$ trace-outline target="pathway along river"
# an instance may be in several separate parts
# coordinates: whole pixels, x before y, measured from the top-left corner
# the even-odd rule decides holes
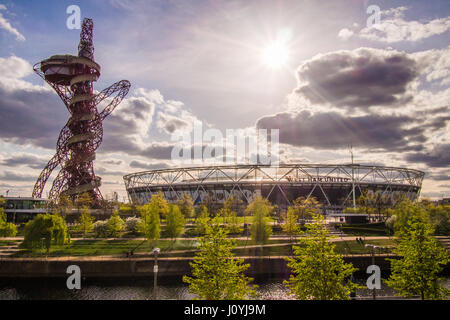
[[[82,286],[80,290],[70,290],[66,288],[66,278],[34,278],[32,279],[0,279],[0,300],[16,300],[20,299],[35,300],[45,299],[102,300],[141,300],[152,299],[153,291],[153,279],[87,279],[82,281]],[[182,282],[180,278],[164,278],[158,280],[158,299],[191,300],[194,296],[189,293],[187,285]],[[286,289],[282,284],[283,279],[261,279],[254,282],[260,287],[256,290],[260,293],[262,299],[287,299]],[[376,291],[378,299],[392,299],[395,293],[394,290],[382,284],[382,289]],[[362,299],[368,299],[372,297],[372,291],[367,289],[357,290],[357,298]],[[450,289],[450,277],[444,279],[444,286]],[[366,279],[359,279],[355,280],[361,285],[365,286]]]

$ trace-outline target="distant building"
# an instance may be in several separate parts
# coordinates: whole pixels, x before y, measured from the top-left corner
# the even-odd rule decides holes
[[[8,222],[21,223],[26,222],[34,218],[37,214],[46,212],[46,207],[49,200],[41,198],[25,197],[3,197],[6,201],[4,208],[4,212],[6,213]]]

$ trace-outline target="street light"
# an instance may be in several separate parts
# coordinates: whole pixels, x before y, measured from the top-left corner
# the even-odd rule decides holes
[[[160,254],[160,249],[158,248],[154,248],[152,252],[154,255],[155,259],[153,273],[154,271],[154,284],[153,295],[153,299],[156,300],[157,298],[157,278],[158,268],[157,259],[159,252]]]
[[[371,248],[372,250],[371,249],[372,255],[372,265],[375,265],[375,249],[380,248],[377,246],[369,244],[366,244],[365,247],[367,248]],[[376,289],[375,287],[372,289],[373,293],[373,298],[375,301],[376,297]]]

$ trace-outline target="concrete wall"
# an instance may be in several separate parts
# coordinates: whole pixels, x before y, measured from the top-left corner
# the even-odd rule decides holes
[[[69,265],[79,265],[83,277],[91,277],[95,278],[108,277],[147,277],[153,275],[154,258],[112,258],[106,259],[84,258],[33,258],[5,258],[0,260],[0,277],[16,278],[25,277],[67,277],[66,270]],[[246,257],[244,263],[249,263],[250,267],[246,273],[250,276],[255,277],[265,276],[286,278],[290,273],[287,263],[283,257]],[[190,267],[189,263],[193,258],[158,258],[159,276],[181,276],[190,273]],[[356,256],[354,257],[345,257],[346,262],[351,262],[359,269],[361,273],[365,273],[367,266],[371,265],[372,261],[370,256]],[[376,256],[375,263],[384,271],[389,271],[389,263],[386,259],[386,256]]]

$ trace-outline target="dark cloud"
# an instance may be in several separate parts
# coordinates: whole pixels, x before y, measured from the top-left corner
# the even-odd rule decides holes
[[[164,169],[170,167],[165,163],[147,163],[135,160],[134,160],[130,162],[129,166],[132,168],[140,168],[149,170],[160,169]]]
[[[31,182],[36,180],[37,178],[37,176],[33,175],[21,174],[15,173],[17,172],[7,171],[2,172],[4,173],[0,173],[0,180],[12,181],[21,182]]]
[[[170,134],[174,132],[175,130],[180,129],[184,129],[188,127],[189,126],[187,122],[177,117],[160,113],[158,115],[158,127],[163,129],[166,133]]]
[[[435,181],[445,181],[450,180],[450,172],[442,172],[440,173],[436,173],[429,176],[427,176],[427,178]]]
[[[123,163],[123,161],[121,160],[107,160],[102,162],[104,162],[104,163],[112,165],[119,165]]]
[[[125,173],[122,171],[111,171],[104,168],[99,168],[94,171],[101,176],[103,175],[110,176],[118,176],[116,175],[123,176]]]
[[[12,90],[4,88],[0,81],[0,136],[3,140],[19,144],[31,144],[44,148],[55,149],[58,135],[67,120],[69,115],[63,103],[55,93],[47,90],[34,88],[22,88],[18,87]]]
[[[446,127],[448,121],[450,121],[450,116],[448,115],[446,116],[440,116],[433,119],[428,123],[425,125],[433,130],[438,130],[442,129]]]
[[[409,154],[405,157],[407,161],[412,162],[417,162],[424,163],[430,167],[450,167],[450,144],[440,144],[435,146],[430,152],[426,153],[413,153]]]
[[[415,121],[411,118],[406,116],[391,116],[371,115],[347,117],[335,112],[313,114],[307,111],[303,111],[298,113],[282,113],[261,118],[257,122],[257,127],[265,129],[280,129],[279,133],[280,143],[288,144],[297,146],[318,148],[319,149],[333,149],[346,148],[350,144],[356,147],[368,148],[372,149],[377,148],[390,151],[397,150],[409,150],[412,148],[421,148],[413,143],[424,141],[423,130],[418,127],[410,129],[403,128]]]
[[[393,106],[409,101],[412,97],[407,91],[407,85],[418,76],[418,67],[414,59],[409,58],[407,54],[394,51],[390,51],[367,48],[360,48],[352,51],[339,51],[318,55],[313,58],[302,63],[297,70],[299,85],[296,89],[296,93],[306,98],[313,104],[320,104],[329,103],[334,106],[365,108],[373,106]]]
[[[40,169],[44,168],[48,161],[48,160],[41,159],[35,156],[31,155],[19,155],[17,156],[5,159],[0,162],[1,165],[3,165],[11,167],[15,167],[24,165],[34,169]]]

